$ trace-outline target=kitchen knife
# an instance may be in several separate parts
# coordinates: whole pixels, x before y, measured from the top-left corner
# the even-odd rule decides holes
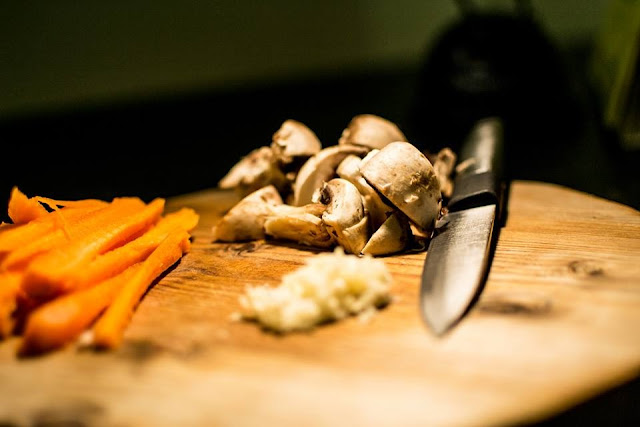
[[[503,122],[497,118],[487,118],[477,122],[460,149],[454,184],[454,190],[447,207],[448,212],[439,220],[429,245],[422,275],[420,299],[420,307],[423,318],[432,331],[440,337],[458,323],[471,308],[481,293],[488,274],[503,215],[503,209],[506,189],[503,172]]]

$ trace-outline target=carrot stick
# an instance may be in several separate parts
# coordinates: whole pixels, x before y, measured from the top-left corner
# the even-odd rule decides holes
[[[40,196],[36,196],[32,198],[41,203],[48,205],[51,209],[56,210],[61,207],[64,207],[68,209],[86,208],[95,207],[104,207],[109,203],[102,200],[96,199],[85,199],[72,201],[64,200],[58,200]]]
[[[22,278],[22,275],[18,273],[0,273],[0,339],[5,338],[11,334],[15,323],[13,318],[13,314],[17,307],[17,300],[20,289],[20,282]]]
[[[125,329],[129,322],[135,309],[146,290],[158,276],[176,262],[188,251],[190,246],[189,235],[186,231],[179,230],[171,233],[154,251],[143,263],[142,267],[130,281],[124,286],[110,306],[96,323],[93,329],[93,344],[98,347],[107,348],[115,348],[119,346]]]
[[[35,198],[29,198],[16,187],[13,187],[10,196],[8,207],[8,214],[14,224],[23,224],[48,214],[48,212],[43,205],[41,205]]]
[[[24,354],[39,353],[61,347],[73,340],[85,330],[113,300],[122,287],[135,276],[143,265],[139,263],[130,267],[121,273],[90,288],[69,294],[53,300],[39,307],[29,315],[24,332],[24,337],[19,353]]]
[[[197,225],[199,217],[192,208],[184,208],[176,212],[168,214],[163,218],[152,228],[139,237],[98,257],[83,269],[73,271],[65,284],[65,291],[82,289],[121,272],[130,266],[147,258],[162,242],[172,232],[176,230],[190,231]]]
[[[17,225],[8,224],[0,229],[0,253],[6,253],[22,247],[45,235],[53,230],[64,227],[66,224],[86,215],[88,213],[97,211],[99,206],[74,209],[66,208],[53,212],[25,224]]]
[[[72,234],[72,240],[48,252],[42,254],[33,259],[26,268],[22,286],[25,292],[34,297],[41,298],[53,297],[64,291],[64,283],[75,269],[81,269],[97,256],[123,244],[135,236],[141,233],[158,220],[164,207],[164,199],[156,199],[141,209],[135,199],[115,199],[109,206],[82,222],[76,234]]]
[[[66,208],[48,214],[48,216],[17,227],[4,233],[0,234],[0,266],[0,271],[23,269],[29,261],[38,255],[68,242],[72,235],[76,235],[87,218],[101,214],[99,208],[75,209],[67,210]],[[4,252],[6,257],[1,257]]]

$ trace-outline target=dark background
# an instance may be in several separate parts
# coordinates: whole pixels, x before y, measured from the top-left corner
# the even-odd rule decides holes
[[[378,114],[397,123],[413,143],[428,151],[459,144],[475,119],[490,114],[505,118],[511,178],[553,182],[637,207],[640,200],[638,151],[623,150],[617,135],[602,125],[602,108],[589,74],[595,40],[608,0],[570,1],[448,1],[329,1],[318,4],[280,0],[270,2],[186,1],[177,9],[169,2],[154,2],[155,8],[140,0],[121,5],[90,2],[80,7],[74,2],[8,3],[0,30],[0,135],[3,162],[0,168],[0,212],[4,213],[10,188],[16,184],[26,193],[64,199],[136,195],[148,200],[212,187],[244,153],[271,142],[271,136],[288,117],[300,120],[316,132],[325,146],[334,144],[353,115],[364,113]],[[460,22],[465,5],[474,4],[484,18]],[[522,18],[526,8],[533,9],[533,22]],[[502,13],[485,20],[484,14]]]
[[[502,13],[463,19],[459,7],[469,2],[327,2],[318,10],[289,1],[274,1],[274,10],[254,1],[237,8],[230,2],[178,14],[163,2],[159,12],[145,9],[142,2],[132,2],[126,13],[90,2],[92,9],[81,10],[67,2],[31,9],[27,6],[10,6],[0,34],[8,53],[0,63],[3,75],[0,100],[0,212],[5,213],[10,188],[16,185],[29,196],[38,195],[62,199],[103,198],[134,194],[147,200],[211,188],[239,158],[258,146],[267,145],[284,119],[299,119],[317,133],[324,146],[335,144],[350,119],[357,114],[374,113],[396,122],[412,142],[426,150],[458,145],[476,119],[497,114],[505,120],[510,178],[552,182],[640,208],[640,152],[624,149],[617,134],[602,125],[602,103],[589,75],[595,35],[605,0],[559,2],[520,2],[534,9],[533,21],[513,13],[512,6]],[[548,421],[553,424],[608,422],[639,420],[639,409],[633,407],[640,390],[637,380]],[[424,25],[417,12],[426,13]]]
[[[271,136],[287,117],[300,120],[314,130],[325,146],[335,144],[352,116],[362,113],[377,114],[396,122],[411,141],[425,149],[434,150],[443,145],[455,146],[468,130],[474,118],[501,112],[502,107],[469,111],[461,118],[450,115],[461,105],[469,105],[467,93],[437,93],[425,83],[423,71],[418,68],[377,69],[360,72],[340,72],[327,76],[261,85],[250,85],[229,90],[201,91],[134,101],[57,111],[0,120],[3,164],[0,173],[0,194],[5,194],[1,212],[6,212],[6,202],[11,186],[18,185],[26,194],[68,199],[94,197],[107,199],[120,195],[137,195],[146,199],[158,196],[165,197],[212,187],[237,160],[254,148],[271,143]],[[534,99],[527,97],[514,103],[524,114],[508,122],[506,143],[511,152],[511,178],[553,182],[639,208],[640,196],[638,151],[624,151],[615,133],[603,127],[600,121],[600,107],[583,71],[589,52],[583,49],[562,53],[563,70],[570,85],[562,87],[562,99],[544,90]]]

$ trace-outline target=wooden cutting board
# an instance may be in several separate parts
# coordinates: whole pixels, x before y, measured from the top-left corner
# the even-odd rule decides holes
[[[27,425],[58,422],[79,425],[157,426],[168,425],[489,425],[538,421],[640,374],[640,213],[632,208],[557,186],[531,182],[514,182],[511,192],[508,222],[502,231],[488,283],[476,307],[450,335],[438,340],[422,325],[417,306],[419,279],[426,252],[383,258],[394,278],[394,301],[366,324],[354,318],[320,327],[312,332],[280,336],[262,331],[256,324],[231,320],[246,285],[277,284],[282,275],[302,265],[315,252],[292,245],[279,245],[261,241],[237,244],[211,243],[210,228],[217,218],[235,199],[228,193],[208,191],[172,199],[169,209],[190,205],[202,215],[190,253],[148,292],[127,331],[125,344],[116,352],[97,353],[72,347],[33,359],[16,359],[17,338],[0,344],[0,425]]]

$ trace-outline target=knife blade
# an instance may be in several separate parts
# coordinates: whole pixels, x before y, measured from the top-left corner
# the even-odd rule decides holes
[[[461,147],[454,183],[454,190],[447,206],[448,212],[439,220],[429,245],[421,279],[420,307],[423,320],[437,336],[441,336],[453,328],[470,310],[481,293],[487,278],[502,220],[506,186],[503,174],[503,125],[501,119],[492,117],[481,120],[476,123]]]

